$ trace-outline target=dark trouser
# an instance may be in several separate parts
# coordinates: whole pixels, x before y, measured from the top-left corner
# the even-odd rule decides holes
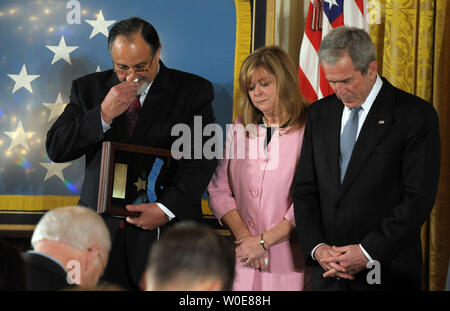
[[[126,290],[131,290],[136,291],[140,290],[139,285],[134,282],[128,267],[129,265],[126,251],[127,247],[126,234],[124,229],[118,230],[112,243],[112,247],[109,258],[107,266],[101,279],[103,281],[119,285]]]

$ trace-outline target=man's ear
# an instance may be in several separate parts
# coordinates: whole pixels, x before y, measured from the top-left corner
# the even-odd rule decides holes
[[[369,65],[368,72],[370,79],[374,81],[376,80],[377,71],[378,67],[378,65],[376,61],[372,61]]]
[[[87,267],[92,267],[93,263],[95,263],[96,260],[101,260],[99,252],[100,252],[100,246],[98,245],[94,245],[94,246],[87,248],[86,252],[87,251],[84,262],[85,264],[85,269],[87,269]],[[100,264],[102,264],[101,261]]]
[[[162,46],[160,46],[157,50],[155,54],[155,59],[157,59],[159,63],[161,52]]]

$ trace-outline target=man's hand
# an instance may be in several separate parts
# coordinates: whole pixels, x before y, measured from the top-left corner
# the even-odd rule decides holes
[[[163,225],[168,221],[165,214],[159,207],[156,203],[145,203],[147,204],[126,205],[126,209],[131,212],[139,212],[140,216],[135,218],[127,217],[126,220],[128,223],[136,225],[136,226],[146,230],[152,230]]]
[[[335,260],[336,258],[340,258],[341,252],[337,250],[326,244],[322,244],[314,251],[314,256],[319,263],[326,272],[323,275],[324,278],[330,276],[352,280],[354,277],[348,273],[345,267],[341,265],[339,260]]]
[[[368,260],[363,253],[359,245],[354,244],[340,247],[333,246],[331,250],[340,254],[336,256],[331,256],[327,258],[323,258],[322,261],[324,264],[328,264],[337,263],[344,268],[346,273],[350,275],[354,275],[359,272],[366,268]],[[325,277],[334,275],[329,271],[323,275]]]
[[[119,84],[111,88],[103,101],[101,105],[101,111],[103,120],[108,124],[110,124],[114,118],[118,116],[127,110],[137,96],[137,83],[132,81],[126,81]]]

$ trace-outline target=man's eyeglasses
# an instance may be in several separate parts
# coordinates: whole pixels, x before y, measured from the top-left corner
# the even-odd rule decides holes
[[[116,65],[114,62],[114,72],[115,72],[119,75],[128,75],[132,73],[134,73],[138,75],[147,73],[153,62],[153,57],[149,64],[147,63],[141,63],[131,68],[127,66],[123,65]]]

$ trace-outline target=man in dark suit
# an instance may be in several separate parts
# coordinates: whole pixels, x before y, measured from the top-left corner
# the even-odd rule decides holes
[[[22,254],[22,257],[26,265],[27,279],[27,290],[36,291],[56,291],[65,289],[72,285],[67,282],[67,272],[61,264],[55,260],[45,255],[30,251]]]
[[[157,240],[161,230],[165,229],[172,222],[172,218],[202,221],[201,197],[217,165],[215,159],[209,160],[194,153],[207,137],[198,140],[194,132],[194,118],[201,121],[200,130],[205,126],[215,122],[211,103],[214,96],[212,86],[210,82],[196,75],[167,68],[160,59],[161,46],[157,32],[150,23],[138,18],[132,18],[118,22],[109,32],[108,46],[113,62],[114,70],[91,74],[73,81],[70,103],[48,132],[46,144],[48,155],[54,162],[64,162],[73,160],[85,155],[86,159],[86,166],[82,190],[79,204],[96,210],[97,203],[101,154],[103,141],[118,142],[167,149],[171,149],[172,143],[178,138],[171,135],[172,128],[177,124],[187,124],[191,130],[192,156],[175,161],[175,168],[170,178],[165,183],[156,202],[134,205],[127,205],[127,210],[140,213],[139,217],[134,218],[128,217],[125,222],[113,217],[105,217],[113,242],[110,263],[105,274],[105,280],[118,283],[126,288],[137,289],[143,272],[151,243]],[[139,78],[140,82],[134,82]]]
[[[91,210],[83,207],[69,206],[54,209],[46,213],[38,223],[31,239],[33,250],[21,254],[26,266],[27,290],[52,291],[61,290],[75,284],[87,289],[95,288],[100,277],[103,273],[106,266],[111,245],[109,232],[102,218]]]
[[[298,236],[308,263],[313,266],[313,290],[361,290],[420,289],[422,264],[420,235],[421,227],[431,212],[437,191],[440,166],[440,141],[437,115],[432,105],[413,95],[393,87],[387,80],[378,76],[374,45],[366,32],[356,28],[341,27],[332,30],[322,42],[319,52],[319,58],[326,77],[335,93],[313,104],[309,109],[301,155],[293,188],[295,216]]]
[[[86,167],[81,195],[79,204],[96,209],[97,202],[102,142],[108,141],[170,149],[177,137],[171,136],[172,127],[177,124],[187,124],[191,130],[192,138],[191,143],[202,145],[202,141],[194,141],[194,117],[201,117],[202,126],[215,122],[211,103],[214,97],[212,86],[210,82],[196,75],[167,68],[160,59],[161,47],[157,31],[147,22],[137,17],[117,22],[110,31],[108,41],[108,48],[113,61],[114,70],[91,74],[73,81],[71,99],[65,110],[48,132],[46,145],[49,157],[56,162],[67,162],[86,155]],[[114,217],[105,217],[113,242],[109,265],[105,273],[105,280],[117,283],[128,289],[138,289],[151,243],[157,240],[161,230],[165,229],[172,222],[172,218],[202,221],[201,197],[216,167],[216,160],[207,160],[201,155],[176,161],[174,172],[165,184],[156,202],[136,205],[127,205],[127,210],[140,213],[138,218],[127,217],[125,222]],[[130,116],[136,101],[137,89],[144,89],[137,102],[139,112],[134,128],[130,130]],[[134,82],[138,77],[145,82]]]

